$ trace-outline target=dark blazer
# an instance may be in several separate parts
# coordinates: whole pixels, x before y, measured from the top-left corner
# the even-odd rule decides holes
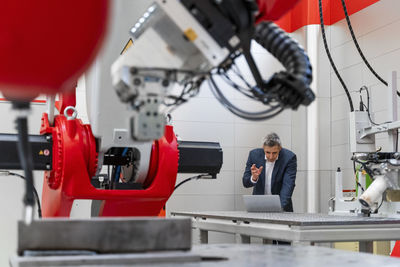
[[[286,211],[293,211],[293,207],[291,197],[294,189],[297,169],[297,159],[295,154],[289,150],[282,148],[279,154],[279,156],[275,163],[271,179],[271,193],[275,195],[280,195],[281,207]],[[250,151],[243,177],[243,184],[246,188],[254,186],[253,191],[253,195],[261,195],[265,194],[265,165],[266,161],[265,156],[265,152],[261,147]],[[254,163],[258,169],[262,165],[263,169],[256,184],[252,183],[251,178],[251,167]]]

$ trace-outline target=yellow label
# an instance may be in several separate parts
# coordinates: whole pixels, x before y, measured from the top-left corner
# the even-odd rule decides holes
[[[122,54],[126,52],[126,51],[133,43],[132,39],[129,39],[125,46],[124,47],[120,54],[122,55]]]
[[[40,150],[39,155],[43,155],[44,154],[43,150]]]
[[[196,33],[192,28],[187,28],[189,29],[185,30],[184,34],[188,39],[189,40],[193,42],[193,41],[197,39],[197,37],[198,37]]]

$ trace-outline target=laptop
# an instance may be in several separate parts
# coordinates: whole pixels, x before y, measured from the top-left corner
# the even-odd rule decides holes
[[[282,211],[279,195],[243,195],[243,199],[245,207],[247,212],[278,212]]]

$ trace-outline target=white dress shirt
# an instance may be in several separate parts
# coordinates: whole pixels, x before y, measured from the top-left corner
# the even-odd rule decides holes
[[[265,166],[265,194],[267,195],[271,195],[271,183],[273,168],[274,170],[275,161],[273,162],[269,162],[267,159]]]
[[[264,167],[265,175],[265,194],[267,195],[271,195],[271,186],[272,174],[276,160],[273,162],[269,162],[265,156],[266,162]],[[252,175],[250,181],[254,184],[258,182],[254,182],[253,177]]]

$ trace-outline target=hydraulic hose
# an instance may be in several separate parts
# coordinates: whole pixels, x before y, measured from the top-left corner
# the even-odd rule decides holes
[[[353,102],[349,91],[336,66],[332,58],[328,45],[326,38],[324,21],[322,4],[322,0],[319,0],[319,11],[320,19],[321,31],[323,39],[324,47],[330,63],[335,73],[335,74],[339,80],[346,94],[349,103],[350,111],[353,112],[354,110]]]
[[[288,36],[285,32],[272,22],[262,22],[257,25],[254,36],[254,40],[256,41],[275,57],[287,70],[275,73],[262,89],[266,93],[275,97],[286,107],[290,107],[293,109],[297,109],[300,104],[307,106],[316,98],[310,87],[312,80],[312,67],[305,51],[295,40]]]

